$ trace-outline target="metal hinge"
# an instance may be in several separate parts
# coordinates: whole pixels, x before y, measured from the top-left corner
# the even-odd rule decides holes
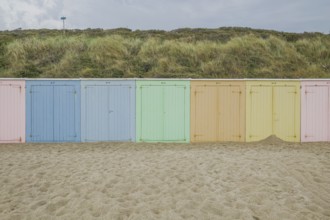
[[[197,94],[198,93],[202,93],[204,92],[195,90],[194,93],[196,96]]]
[[[195,137],[202,136],[204,135],[197,134],[192,135]]]
[[[295,138],[298,136],[294,135],[292,136],[286,136],[291,138],[293,138],[291,137]]]

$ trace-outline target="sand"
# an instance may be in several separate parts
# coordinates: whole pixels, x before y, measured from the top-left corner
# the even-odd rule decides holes
[[[330,143],[322,143],[290,144],[271,138],[262,142],[247,144],[232,143],[188,144],[145,144],[123,143],[63,144],[0,144],[0,219],[142,219],[248,219],[253,220],[276,219],[330,219]]]

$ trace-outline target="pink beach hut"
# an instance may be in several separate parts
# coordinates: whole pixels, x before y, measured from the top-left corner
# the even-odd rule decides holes
[[[25,142],[25,81],[21,80],[8,80],[0,79],[0,143],[21,143]]]
[[[301,92],[301,142],[323,142],[330,141],[330,79],[326,80],[303,80],[301,84],[302,87]]]

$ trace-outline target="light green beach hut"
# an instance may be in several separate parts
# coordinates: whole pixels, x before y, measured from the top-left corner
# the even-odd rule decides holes
[[[190,81],[186,80],[137,80],[136,85],[136,142],[169,142],[186,143],[190,141]]]

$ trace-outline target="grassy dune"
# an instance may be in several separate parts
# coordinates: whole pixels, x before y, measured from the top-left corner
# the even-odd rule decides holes
[[[318,33],[307,33],[299,34],[241,28],[221,28],[219,29],[181,29],[168,32],[162,31],[132,31],[128,29],[105,30],[99,29],[75,30],[67,31],[65,35],[57,30],[44,30],[10,31],[0,32],[0,77],[47,77],[56,78],[79,77],[113,77],[117,78],[126,77],[156,77],[228,78],[330,78],[330,36]]]

